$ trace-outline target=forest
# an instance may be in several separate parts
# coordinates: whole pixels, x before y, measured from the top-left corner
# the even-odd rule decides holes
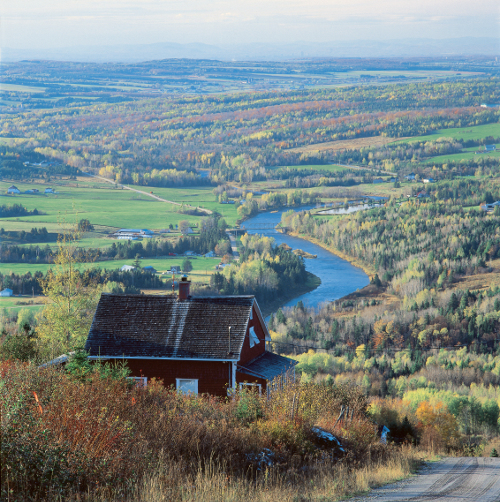
[[[286,176],[286,171],[275,172],[272,167],[311,163],[311,157],[322,163],[351,161],[373,166],[374,162],[396,172],[425,157],[458,151],[472,144],[455,140],[434,145],[400,144],[362,151],[357,148],[328,153],[301,152],[296,149],[333,141],[380,137],[396,139],[430,134],[441,129],[470,127],[498,123],[498,110],[480,107],[481,103],[498,102],[498,82],[494,76],[489,79],[469,79],[455,82],[399,84],[382,87],[370,86],[276,92],[260,92],[175,98],[155,98],[115,104],[91,104],[83,107],[35,110],[13,115],[5,115],[0,122],[0,137],[17,139],[13,144],[0,146],[4,171],[14,179],[62,174],[77,175],[78,170],[100,175],[117,182],[149,186],[192,186],[206,183],[243,182]],[[24,164],[33,154],[62,164],[52,168]],[[481,159],[488,166],[498,167],[498,159]]]

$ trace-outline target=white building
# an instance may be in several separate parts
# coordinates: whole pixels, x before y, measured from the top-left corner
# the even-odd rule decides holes
[[[44,193],[48,194],[46,193],[55,193],[53,189],[54,188],[46,188],[44,192]]]
[[[16,186],[12,185],[7,189],[7,193],[10,194],[21,194],[21,192]]]
[[[5,290],[0,291],[0,297],[9,297],[13,295],[13,290],[12,290],[8,288],[3,289]]]
[[[135,267],[129,265],[125,265],[120,268],[120,271],[128,271],[126,272],[130,271],[135,270]]]

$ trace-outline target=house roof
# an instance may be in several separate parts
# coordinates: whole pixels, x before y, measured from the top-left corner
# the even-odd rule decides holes
[[[238,360],[241,352],[252,308],[254,304],[259,315],[260,311],[253,296],[203,297],[191,297],[185,300],[180,300],[174,295],[165,296],[153,295],[117,295],[102,293],[87,340],[85,348],[91,356],[148,358],[221,360]],[[231,327],[231,354],[229,350],[229,327]],[[262,315],[258,316],[262,325]],[[264,323],[263,328],[266,334],[267,330]]]
[[[266,351],[260,356],[244,366],[238,366],[238,370],[242,373],[268,380],[272,380],[276,377],[294,367],[298,362],[288,358]]]

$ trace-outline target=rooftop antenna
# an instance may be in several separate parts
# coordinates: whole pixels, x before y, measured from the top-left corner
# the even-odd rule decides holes
[[[229,333],[228,339],[229,343],[228,346],[229,344],[228,354],[231,353],[231,327],[230,325],[228,329]]]

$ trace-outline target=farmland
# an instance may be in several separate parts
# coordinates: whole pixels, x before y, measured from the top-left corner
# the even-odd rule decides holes
[[[349,150],[355,150],[368,147],[379,147],[396,141],[396,138],[381,136],[372,136],[370,137],[339,141],[334,141],[309,145],[297,148],[291,149],[291,152],[307,153],[314,152]]]
[[[500,123],[496,122],[496,123],[467,127],[452,128],[446,129],[440,129],[429,135],[417,136],[397,141],[400,142],[408,143],[416,141],[422,142],[429,141],[434,141],[440,138],[451,138],[457,140],[476,140],[489,137],[498,138],[500,137]]]

